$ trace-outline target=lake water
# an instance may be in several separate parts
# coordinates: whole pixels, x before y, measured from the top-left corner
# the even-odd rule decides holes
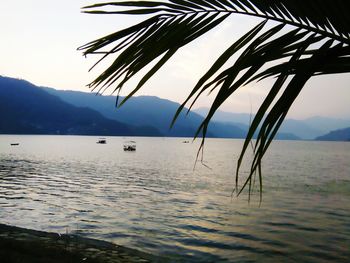
[[[253,193],[251,202],[247,203],[247,194],[231,198],[237,157],[242,147],[243,140],[215,139],[206,139],[203,165],[199,163],[193,169],[199,142],[182,143],[184,138],[133,138],[137,143],[137,152],[123,152],[123,141],[130,139],[121,137],[107,137],[107,145],[96,144],[98,137],[72,136],[2,136],[0,138],[0,222],[33,229],[62,233],[67,232],[109,241],[164,257],[171,261],[194,262],[350,262],[350,143],[277,141],[272,144],[263,162],[263,201],[259,208],[259,195]],[[14,142],[19,142],[19,146],[9,146]],[[247,174],[243,169],[242,176]]]

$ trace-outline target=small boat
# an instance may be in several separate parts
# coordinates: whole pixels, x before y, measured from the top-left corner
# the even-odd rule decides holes
[[[18,146],[20,144],[18,143],[12,143],[9,145],[14,146]]]
[[[123,149],[125,151],[136,151],[136,142],[134,141],[126,141],[128,142],[124,142]]]
[[[190,143],[188,142],[190,141],[186,140],[181,143]]]
[[[100,144],[106,144],[106,139],[104,138],[99,138],[99,140],[95,143]]]

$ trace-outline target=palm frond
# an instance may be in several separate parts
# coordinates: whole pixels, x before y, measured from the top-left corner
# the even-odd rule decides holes
[[[175,114],[172,124],[189,102],[189,110],[204,92],[217,90],[217,94],[205,119],[198,129],[196,135],[203,134],[202,147],[211,118],[222,103],[239,89],[249,83],[271,77],[275,79],[274,83],[251,124],[237,164],[236,177],[236,191],[238,195],[248,185],[250,194],[254,174],[258,173],[261,194],[262,190],[261,167],[262,159],[294,101],[306,83],[311,77],[319,75],[350,72],[350,18],[348,14],[350,2],[345,0],[315,0],[311,1],[285,0],[171,0],[167,1],[127,1],[100,3],[82,8],[86,13],[109,14],[147,15],[146,19],[142,22],[91,42],[79,48],[85,54],[103,54],[98,63],[109,55],[117,54],[116,60],[98,77],[88,85],[102,93],[111,86],[119,92],[123,85],[149,64],[155,62],[154,66],[144,75],[138,84],[121,103],[121,105],[136,92],[181,48],[216,27],[231,15],[241,14],[259,18],[257,25],[246,33],[223,53],[200,79]],[[254,148],[254,155],[249,174],[240,189],[238,189],[238,177],[244,155],[256,132],[258,133]],[[239,55],[232,65],[226,65],[235,53]],[[273,27],[269,21],[273,21]]]

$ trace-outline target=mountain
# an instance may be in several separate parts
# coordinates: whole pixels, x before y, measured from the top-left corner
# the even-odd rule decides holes
[[[254,116],[246,113],[237,113],[227,112],[219,110],[217,110],[214,115],[212,119],[214,121],[225,123],[230,123],[235,125],[245,130],[247,130],[249,126],[250,120],[252,120]],[[209,110],[209,108],[203,107],[195,109],[192,111],[204,117],[206,116]]]
[[[152,126],[157,128],[160,132],[166,136],[189,137],[193,137],[204,118],[197,113],[191,112],[186,116],[186,109],[181,113],[176,121],[174,126],[170,129],[170,125],[176,111],[181,104],[153,96],[139,96],[131,97],[121,108],[116,108],[116,96],[103,96],[84,92],[56,90],[51,88],[43,88],[49,93],[59,97],[64,101],[73,105],[81,107],[88,107],[99,112],[105,117],[123,122],[129,124],[144,126]],[[209,126],[207,136],[209,137],[232,138],[245,138],[246,130],[229,123],[212,122]],[[119,98],[121,101],[123,98]]]
[[[197,110],[186,115],[186,108],[179,116],[174,126],[170,129],[171,122],[176,111],[180,105],[178,103],[152,96],[144,96],[132,97],[120,108],[115,108],[116,96],[103,96],[85,92],[55,90],[51,88],[37,87],[23,80],[0,77],[0,111],[6,113],[0,122],[0,133],[23,133],[46,134],[84,134],[146,136],[166,136],[189,137],[194,136],[207,110],[205,108]],[[238,114],[218,111],[214,116],[208,128],[207,137],[230,138],[245,138],[249,127],[250,119],[254,117],[244,113]],[[276,135],[276,139],[290,140],[309,139],[311,133],[319,135],[317,131],[303,122],[296,120],[287,120],[280,132]]]
[[[178,106],[178,104],[170,101],[150,96],[145,96],[133,97],[120,108],[116,108],[116,96],[106,96],[96,95],[91,93],[71,91],[64,91],[52,89],[45,89],[50,93],[73,105],[81,107],[88,107],[97,111],[106,117],[111,119],[116,120],[130,124],[142,126],[152,126],[157,128],[160,132],[166,136],[193,136],[202,119],[200,116],[190,114],[187,119],[185,114],[181,114],[175,126],[170,130],[170,124]]]
[[[323,141],[350,141],[350,127],[342,129],[332,131],[327,134],[317,137],[316,140]]]
[[[284,133],[290,133],[294,134],[299,137],[306,140],[311,140],[323,133],[322,132],[322,131],[311,127],[308,123],[307,121],[301,120],[289,119],[285,119],[285,120],[282,124],[279,130],[279,132]]]
[[[170,123],[179,105],[178,103],[150,96],[133,97],[122,107],[117,110],[115,106],[116,96],[98,96],[91,93],[68,91],[61,91],[50,88],[40,88],[26,81],[0,76],[0,111],[2,115],[0,122],[0,134],[68,134],[91,135],[119,135],[142,136],[180,136],[193,137],[203,119],[200,115],[190,112],[188,115],[181,113],[174,127],[170,130]],[[240,138],[245,137],[245,131],[231,124],[211,123],[207,132],[207,137]]]
[[[233,125],[238,127],[242,130],[244,130],[246,134],[250,124],[254,117],[255,116],[247,113],[234,113],[218,110],[214,115],[212,119],[215,122],[219,122],[224,123],[227,125]],[[286,119],[286,123],[283,124],[276,136],[276,139],[283,140],[294,140],[305,139],[304,132],[303,134],[303,129],[299,130],[294,129],[290,129],[290,126],[293,126],[294,122],[295,121],[289,122]],[[204,117],[205,117],[209,109],[209,108],[202,107],[194,110],[195,112]],[[308,128],[302,127],[306,130]],[[308,137],[310,136],[305,136]]]
[[[344,129],[342,128],[350,127],[350,119],[328,118],[330,117],[315,116],[315,117],[308,118],[304,120],[311,128],[319,130],[323,134],[325,134],[333,130]]]
[[[310,140],[329,132],[333,130],[339,129],[350,126],[350,119],[340,119],[323,117],[317,116],[318,117],[313,117],[302,120],[289,119],[285,119],[279,130],[279,134],[283,137],[288,134],[292,136],[292,137],[296,136],[302,139]],[[222,111],[218,110],[213,117],[213,121],[220,121],[233,124],[243,129],[245,125],[248,130],[249,122],[253,120],[254,116],[246,113],[234,113]],[[204,117],[208,111],[208,108],[199,108],[193,111]]]
[[[23,80],[14,79],[0,76],[0,110],[1,114],[0,125],[0,134],[59,134],[82,135],[140,135],[157,132],[149,127],[144,129],[132,126],[116,121],[105,118],[99,113],[89,108],[77,107],[63,101],[59,98],[28,82]]]

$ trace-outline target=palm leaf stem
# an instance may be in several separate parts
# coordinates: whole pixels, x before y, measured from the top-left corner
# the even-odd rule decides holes
[[[335,33],[332,28],[330,29],[332,32],[326,31],[328,30],[323,30],[319,27],[311,26],[310,23],[304,24],[300,22],[295,21],[291,19],[285,19],[278,17],[266,14],[262,14],[254,12],[235,10],[220,10],[214,9],[216,10],[202,10],[190,11],[186,12],[180,11],[176,14],[164,14],[160,16],[172,17],[177,16],[189,15],[193,14],[198,15],[202,13],[206,13],[206,14],[210,13],[233,14],[237,14],[260,18],[272,21],[283,23],[302,29],[304,29],[310,32],[313,32],[338,41],[344,43],[350,44],[350,38],[342,35],[336,34]],[[117,12],[105,12],[105,14],[120,14]],[[97,11],[84,11],[84,13],[88,13],[93,14]],[[164,10],[159,10],[162,11]]]

